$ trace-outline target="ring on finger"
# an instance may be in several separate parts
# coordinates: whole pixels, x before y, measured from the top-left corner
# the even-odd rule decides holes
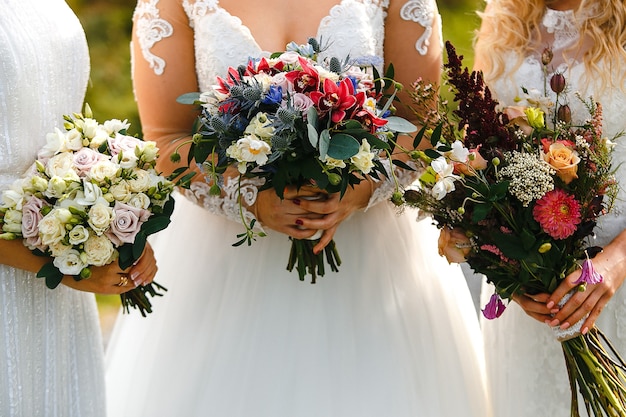
[[[121,287],[123,287],[127,285],[129,281],[129,279],[128,275],[124,274],[120,274],[120,280],[118,284],[116,284],[116,286]]]

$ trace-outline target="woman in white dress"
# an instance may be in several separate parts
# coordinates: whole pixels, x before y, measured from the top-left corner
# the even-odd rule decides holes
[[[586,117],[586,111],[573,95],[577,90],[585,97],[592,96],[602,104],[605,136],[610,137],[626,130],[626,89],[624,84],[626,72],[626,9],[622,0],[490,0],[484,13],[476,47],[476,67],[484,71],[486,80],[492,91],[502,105],[514,105],[516,96],[522,96],[521,87],[543,91],[542,54],[545,48],[551,48],[553,53],[549,77],[555,72],[563,73],[569,84],[571,114]],[[560,345],[556,340],[550,327],[568,328],[589,313],[581,329],[590,328],[595,323],[608,337],[622,355],[626,355],[626,290],[620,288],[626,274],[626,195],[622,184],[613,212],[601,218],[596,230],[596,244],[604,247],[604,251],[593,259],[594,268],[604,276],[604,283],[588,286],[585,292],[577,292],[560,311],[553,306],[572,288],[581,271],[573,272],[552,295],[518,296],[499,319],[482,322],[485,343],[488,378],[496,416],[502,417],[524,417],[538,415],[569,416],[570,398],[568,380]],[[620,136],[615,147],[613,160],[618,180],[626,179],[626,138]],[[486,285],[482,294],[485,301],[494,291]],[[538,320],[530,319],[524,312]]]
[[[400,216],[389,200],[391,182],[363,183],[347,193],[340,203],[296,201],[297,192],[289,189],[282,203],[272,190],[259,192],[247,184],[251,206],[270,236],[257,239],[251,246],[231,247],[241,229],[232,194],[210,197],[200,177],[185,199],[179,197],[171,226],[152,241],[159,260],[159,280],[170,289],[153,315],[143,320],[121,316],[113,332],[107,355],[107,377],[110,417],[171,416],[306,416],[483,417],[491,415],[483,383],[483,364],[478,323],[460,268],[448,265],[437,253],[437,230],[427,221],[418,223],[410,212]],[[174,103],[179,94],[206,89],[231,66],[236,66],[264,51],[283,51],[289,41],[304,44],[311,35],[329,42],[328,54],[344,57],[379,56],[394,64],[397,78],[407,86],[418,76],[438,82],[441,62],[441,43],[438,13],[434,0],[404,1],[347,0],[247,1],[140,0],[135,13],[133,37],[134,83],[145,136],[158,142],[161,149],[173,149],[172,141],[189,134],[195,114],[190,107]],[[338,273],[329,272],[314,285],[298,281],[298,275],[285,269],[290,243],[287,235],[305,238],[319,228],[335,238],[343,262]],[[307,212],[326,213],[321,219],[309,219]],[[296,219],[304,219],[302,231],[296,227]]]
[[[86,291],[114,294],[129,290],[132,286],[118,287],[120,277],[116,262],[109,267],[94,268],[91,279],[78,282],[66,276],[62,285],[53,290],[46,288],[44,280],[34,275],[49,259],[33,255],[19,240],[0,240],[0,343],[2,355],[0,362],[0,416],[5,417],[96,417],[105,415],[103,349],[94,296]],[[46,142],[46,134],[63,124],[62,114],[81,111],[90,68],[86,39],[79,21],[63,0],[4,0],[0,14],[0,187],[1,193],[33,163],[38,151]],[[154,260],[149,249],[141,262],[127,273],[139,272],[138,282],[151,279],[155,271]]]

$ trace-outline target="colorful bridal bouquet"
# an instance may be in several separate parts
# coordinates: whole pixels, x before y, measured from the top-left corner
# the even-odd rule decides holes
[[[94,119],[87,104],[85,114],[64,115],[64,131],[57,129],[47,135],[47,143],[39,152],[36,160],[24,177],[14,182],[11,187],[3,192],[0,208],[0,238],[9,239],[22,238],[25,245],[35,253],[51,257],[52,261],[42,267],[36,276],[44,277],[47,287],[54,289],[59,285],[64,275],[73,276],[76,281],[91,277],[91,266],[103,266],[117,260],[121,269],[129,268],[142,254],[148,236],[167,227],[175,202],[170,196],[174,184],[156,172],[155,167],[158,151],[154,142],[146,142],[126,134],[129,126],[127,122],[114,119],[100,123]],[[152,311],[148,296],[158,296],[166,289],[154,282],[120,295],[125,313],[132,307],[138,309],[143,316]]]
[[[210,91],[182,96],[179,102],[201,104],[201,114],[196,124],[188,162],[194,161],[202,166],[213,195],[219,195],[224,173],[228,167],[236,166],[240,178],[259,178],[265,180],[262,189],[273,189],[281,199],[286,185],[312,185],[327,193],[345,193],[347,189],[370,176],[377,179],[388,174],[380,160],[381,155],[392,150],[395,132],[411,132],[416,128],[405,120],[391,115],[390,107],[395,93],[384,96],[385,89],[398,84],[392,80],[393,66],[382,79],[371,62],[336,58],[317,60],[322,48],[314,38],[305,45],[289,44],[284,52],[275,53],[268,57],[252,58],[237,68],[230,68]],[[314,281],[325,273],[324,256],[332,271],[337,271],[341,261],[333,240],[322,253],[314,254],[313,247],[318,240],[313,239],[293,239],[287,267],[290,272],[295,265],[301,281],[309,273]],[[242,220],[246,228],[234,245],[248,244],[265,233],[254,231],[255,219],[248,223],[242,214]]]
[[[602,249],[589,244],[598,218],[610,210],[618,189],[611,165],[612,142],[602,135],[602,106],[591,99],[578,98],[588,111],[588,117],[573,115],[567,100],[567,82],[562,74],[555,74],[545,82],[546,92],[524,90],[517,107],[500,108],[483,82],[481,72],[468,72],[452,45],[447,43],[448,62],[444,68],[457,107],[448,111],[448,103],[441,99],[439,111],[427,113],[423,121],[432,128],[420,132],[418,139],[430,138],[431,148],[423,152],[414,152],[412,156],[424,166],[419,189],[409,190],[404,195],[406,204],[417,207],[430,215],[441,229],[439,252],[453,262],[467,262],[475,272],[484,274],[497,290],[482,313],[489,319],[499,317],[506,308],[501,298],[510,299],[515,294],[551,293],[567,275],[578,268],[583,268],[578,290],[584,291],[586,283],[597,283],[602,279],[589,260]],[[571,416],[579,416],[577,390],[582,394],[587,412],[599,416],[626,416],[626,392],[624,364],[597,327],[581,335],[582,321],[558,336],[565,356],[572,394]],[[418,82],[411,93],[418,108],[434,102],[438,93]],[[547,49],[542,60],[547,69],[551,56]],[[548,87],[555,93],[556,100],[547,99]],[[575,125],[573,116],[587,121]]]

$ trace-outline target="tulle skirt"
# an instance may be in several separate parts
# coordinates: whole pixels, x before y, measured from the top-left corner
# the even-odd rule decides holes
[[[212,215],[179,196],[171,227],[152,237],[160,271],[155,279],[169,289],[164,297],[153,300],[154,313],[145,318],[137,314],[119,315],[106,356],[109,417],[234,416],[303,417],[307,416],[484,417],[491,415],[484,385],[484,365],[478,321],[461,269],[448,263],[437,254],[437,229],[427,220],[416,222],[414,211],[398,215],[393,207],[385,203],[356,214],[342,224],[335,238],[342,261],[339,273],[328,272],[314,284],[299,281],[297,273],[285,271],[290,243],[288,237],[274,232],[249,246],[231,247],[242,226]]]

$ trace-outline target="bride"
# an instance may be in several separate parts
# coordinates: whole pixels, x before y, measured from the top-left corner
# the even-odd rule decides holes
[[[625,70],[626,60],[626,11],[622,0],[491,0],[487,6],[476,46],[476,67],[485,71],[485,78],[501,105],[515,105],[515,96],[522,96],[521,87],[543,91],[542,54],[546,47],[552,49],[551,73],[563,73],[569,85],[570,105],[573,115],[587,115],[586,111],[573,95],[577,90],[585,98],[591,96],[602,104],[604,134],[610,138],[626,129],[624,115],[626,108]],[[483,323],[488,375],[495,415],[506,417],[540,415],[569,416],[570,399],[568,379],[560,346],[548,325],[565,329],[589,314],[581,329],[589,328],[596,322],[622,355],[626,354],[626,290],[620,287],[626,275],[626,215],[626,197],[622,185],[613,211],[602,218],[596,230],[596,245],[603,246],[605,250],[593,259],[594,268],[605,277],[603,283],[589,286],[584,292],[578,292],[560,311],[553,307],[573,286],[581,271],[571,274],[553,295],[519,296],[499,319]],[[626,179],[626,138],[619,137],[615,146],[613,160],[618,180]],[[482,297],[489,297],[494,290],[485,286]],[[538,320],[530,320],[523,311]]]
[[[233,195],[209,196],[200,180],[177,203],[171,226],[152,241],[160,265],[157,280],[170,288],[149,318],[119,317],[107,353],[107,378],[110,416],[306,416],[483,417],[491,415],[483,382],[483,363],[478,324],[469,293],[459,268],[448,264],[437,253],[437,231],[427,220],[418,223],[410,212],[400,216],[388,199],[392,188],[386,180],[373,185],[365,181],[347,192],[342,200],[305,201],[298,190],[287,188],[284,201],[277,198],[273,190],[259,192],[251,185],[245,186],[252,198],[249,209],[254,212],[270,236],[257,239],[251,246],[231,247],[243,226],[235,221]],[[164,154],[179,142],[171,142],[189,134],[195,115],[190,107],[177,104],[175,99],[183,93],[207,89],[230,65],[236,66],[264,51],[281,51],[292,40],[302,45],[310,35],[329,41],[327,53],[342,57],[380,56],[395,66],[397,79],[407,86],[417,77],[439,81],[441,61],[440,25],[435,0],[404,1],[396,0],[269,0],[265,1],[217,0],[139,0],[134,16],[133,47],[134,84],[145,137],[157,141]],[[320,247],[334,236],[342,259],[339,273],[329,272],[314,285],[298,281],[298,275],[285,270],[291,236],[304,238],[319,229],[325,230]],[[171,164],[160,168],[168,172],[180,166]],[[409,183],[410,173],[399,173]]]

